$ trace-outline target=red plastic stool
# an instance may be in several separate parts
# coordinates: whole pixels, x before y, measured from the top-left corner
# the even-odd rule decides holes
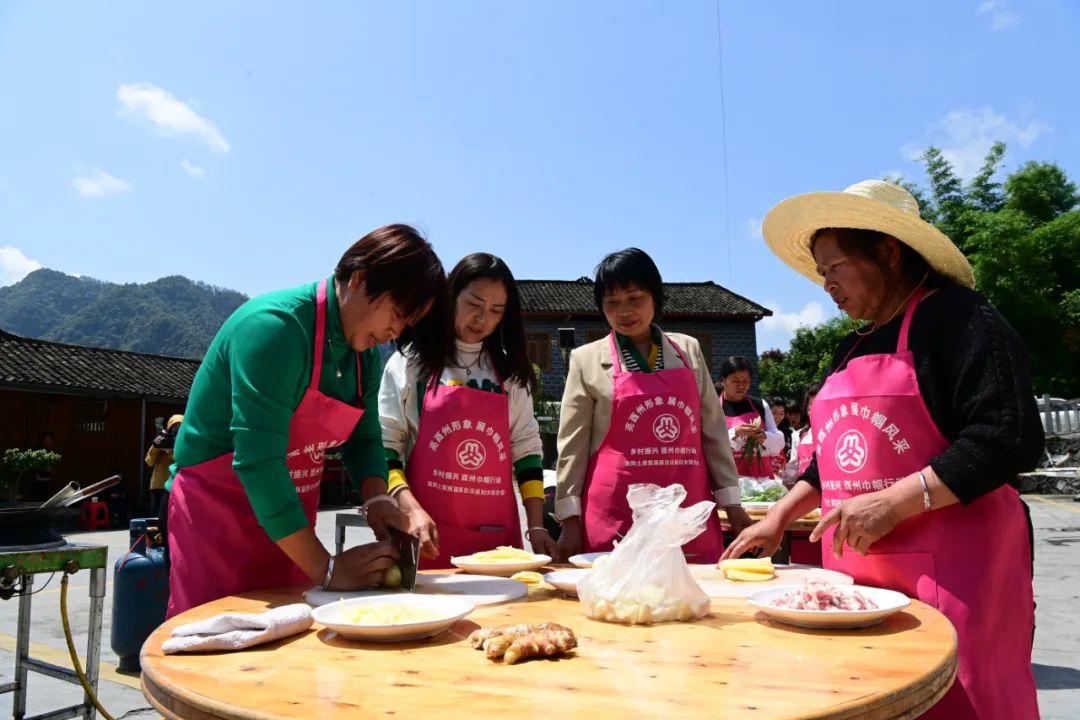
[[[107,529],[109,526],[109,512],[108,505],[104,502],[84,501],[80,507],[80,526],[88,530]]]

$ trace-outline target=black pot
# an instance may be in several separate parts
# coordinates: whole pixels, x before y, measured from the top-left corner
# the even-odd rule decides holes
[[[78,508],[64,507],[53,507],[41,510],[40,503],[16,502],[18,503],[0,503],[0,547],[8,546],[37,545],[63,542],[62,527],[78,517]]]

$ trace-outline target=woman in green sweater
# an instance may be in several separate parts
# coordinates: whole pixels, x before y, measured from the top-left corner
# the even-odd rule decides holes
[[[381,366],[377,345],[395,339],[435,376],[441,373],[449,338],[446,275],[431,246],[409,225],[390,225],[371,232],[346,251],[329,279],[257,297],[244,304],[224,323],[207,352],[195,378],[176,445],[167,512],[170,576],[169,617],[222,596],[268,587],[312,583],[337,591],[373,587],[397,557],[389,543],[375,542],[331,556],[316,537],[314,527],[325,452],[339,446],[347,469],[359,488],[367,518],[378,539],[386,539],[390,525],[408,531],[407,521],[387,492],[387,474],[377,408]]]

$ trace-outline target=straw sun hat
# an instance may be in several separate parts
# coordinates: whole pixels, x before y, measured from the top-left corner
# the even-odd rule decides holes
[[[762,227],[763,236],[771,250],[789,266],[818,284],[823,284],[823,278],[817,273],[815,261],[810,250],[810,241],[815,232],[823,228],[845,228],[875,230],[894,237],[919,253],[935,271],[963,286],[974,287],[973,270],[965,257],[950,239],[935,227],[921,219],[917,201],[908,191],[898,185],[880,180],[865,180],[852,185],[841,192],[815,192],[787,198],[776,205],[766,215]]]

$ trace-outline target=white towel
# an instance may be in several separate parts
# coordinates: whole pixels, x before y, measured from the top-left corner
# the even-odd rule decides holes
[[[224,613],[205,620],[176,627],[162,646],[163,653],[223,651],[239,650],[265,643],[271,642],[303,632],[312,626],[313,622],[310,605],[300,603],[279,607],[259,614]]]

